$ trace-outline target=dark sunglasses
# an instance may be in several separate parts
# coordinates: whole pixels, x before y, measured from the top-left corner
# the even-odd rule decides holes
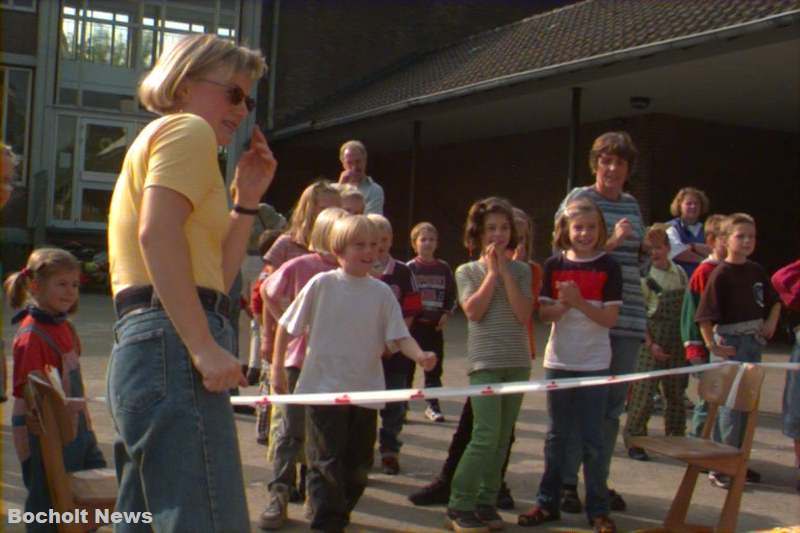
[[[246,107],[249,113],[255,108],[256,104],[255,100],[251,97],[245,94],[243,90],[238,85],[230,85],[207,79],[201,79],[198,81],[202,81],[226,88],[226,94],[230,103],[235,106],[239,105],[244,100]]]

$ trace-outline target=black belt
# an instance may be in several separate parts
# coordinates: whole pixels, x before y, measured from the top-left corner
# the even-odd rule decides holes
[[[132,311],[145,308],[156,308],[163,309],[163,306],[152,286],[137,286],[124,289],[117,294],[114,299],[114,306],[117,317],[121,318]],[[198,286],[197,291],[202,307],[207,310],[218,313],[229,319],[231,318],[231,305],[229,297],[215,290]]]

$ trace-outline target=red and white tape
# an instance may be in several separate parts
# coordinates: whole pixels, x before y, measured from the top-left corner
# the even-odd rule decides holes
[[[387,402],[451,398],[456,397],[516,394],[530,392],[540,392],[629,382],[666,376],[703,372],[728,365],[743,365],[736,360],[670,369],[650,371],[614,376],[613,375],[581,378],[565,378],[553,380],[538,380],[457,387],[449,387],[421,389],[404,389],[329,393],[264,395],[258,396],[233,396],[230,401],[234,405],[279,405],[292,404],[315,405],[358,405],[381,404]],[[800,363],[756,363],[766,368],[800,371]]]

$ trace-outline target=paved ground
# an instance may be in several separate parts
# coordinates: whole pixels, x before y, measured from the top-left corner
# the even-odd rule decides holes
[[[414,403],[402,436],[405,443],[401,457],[401,475],[393,477],[374,471],[370,483],[354,514],[350,532],[442,531],[443,507],[416,508],[405,499],[414,489],[430,481],[441,465],[462,404],[459,400],[442,403],[448,421],[443,424],[431,424],[421,415],[425,405]],[[800,524],[800,496],[793,490],[798,471],[793,466],[791,442],[780,433],[780,405],[784,376],[782,372],[769,371],[763,392],[762,407],[752,455],[752,466],[763,473],[764,482],[748,486],[742,502],[739,531],[748,531]],[[620,442],[612,467],[610,485],[622,493],[628,503],[628,512],[613,514],[622,532],[657,527],[666,512],[683,471],[677,462],[659,459],[645,463],[629,460]],[[532,502],[543,467],[543,440],[547,423],[543,394],[528,394],[517,427],[517,437],[507,478],[519,510],[527,509]],[[83,372],[89,396],[105,395],[105,372],[111,341],[112,308],[109,298],[92,294],[82,297],[80,314],[74,319],[84,345]],[[246,480],[251,522],[256,532],[256,519],[266,503],[266,483],[271,471],[265,459],[265,448],[255,443],[253,417],[237,416],[237,427]],[[2,510],[0,517],[0,530],[17,531],[8,526],[5,508],[22,508],[25,491],[11,441],[9,404],[2,404]],[[455,318],[446,334],[445,380],[447,385],[466,384],[463,361],[465,330],[464,318]],[[700,479],[690,518],[701,523],[715,523],[725,493]],[[92,406],[93,420],[102,449],[110,460],[113,433],[106,407],[99,403]],[[575,531],[587,527],[583,516],[566,515],[553,531]],[[291,524],[284,530],[292,532],[308,530],[302,515],[302,506],[292,504],[290,510]],[[769,361],[787,361],[787,347],[775,347],[764,358]],[[8,346],[13,334],[5,308],[2,321],[2,336]],[[508,524],[507,531],[524,531],[516,522],[516,512],[502,513]],[[661,417],[654,417],[650,426],[655,434],[662,430]],[[537,359],[533,376],[542,377],[541,359]],[[539,327],[539,345],[546,339],[546,330]]]

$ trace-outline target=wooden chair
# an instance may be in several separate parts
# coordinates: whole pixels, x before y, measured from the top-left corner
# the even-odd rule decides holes
[[[732,386],[741,365],[730,365],[702,373],[700,379],[699,395],[708,403],[708,416],[700,438],[671,436],[659,437],[640,436],[631,438],[630,445],[639,447],[687,462],[687,468],[663,525],[671,531],[682,532],[733,532],[736,526],[756,424],[761,387],[764,379],[764,371],[762,367],[744,363],[740,382],[736,391],[733,409],[748,414],[743,441],[740,448],[714,442],[710,438],[720,406],[726,404]],[[731,476],[731,483],[716,528],[691,525],[685,522],[691,500],[698,477],[702,470],[712,470]]]
[[[69,443],[75,438],[77,429],[73,421],[74,416],[69,412],[63,399],[49,383],[44,374],[36,372],[35,379],[28,379],[25,389],[25,397],[30,409],[33,406],[39,415],[41,430],[39,437],[44,470],[46,474],[48,490],[54,510],[61,512],[87,509],[89,524],[58,524],[58,530],[62,533],[84,532],[98,527],[94,522],[96,509],[107,509],[110,514],[114,509],[117,493],[117,483],[114,471],[107,468],[92,469],[66,473],[63,457],[64,443]]]

